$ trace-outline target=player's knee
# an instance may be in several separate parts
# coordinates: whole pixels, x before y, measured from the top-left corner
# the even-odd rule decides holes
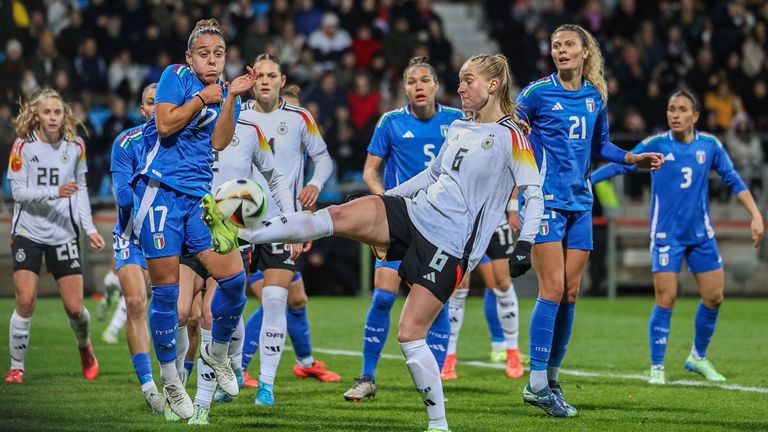
[[[667,294],[668,295],[657,293],[655,301],[657,305],[663,308],[668,309],[673,309],[676,300],[675,296]]]
[[[712,308],[719,308],[723,302],[724,298],[723,293],[717,293],[702,297],[702,300],[707,307]]]
[[[300,309],[306,306],[308,299],[306,294],[299,294],[292,296],[288,296],[288,307],[291,309]]]
[[[22,317],[31,317],[34,312],[36,305],[36,301],[34,297],[25,299],[17,298],[16,305],[15,309],[17,314]]]
[[[83,315],[83,308],[81,305],[79,308],[73,305],[71,306],[65,306],[65,310],[67,315],[69,319],[75,320],[79,320],[82,319]]]
[[[127,314],[128,319],[133,320],[143,319],[147,305],[146,297],[140,296],[126,296],[125,298]]]
[[[331,218],[331,219],[334,223],[334,225],[338,222],[342,220],[343,212],[343,210],[341,210],[341,206],[337,205],[332,205],[326,208],[326,209]]]
[[[505,292],[508,290],[511,283],[509,276],[505,277],[496,277],[494,278],[494,282],[495,286],[493,288],[497,289],[503,292]]]

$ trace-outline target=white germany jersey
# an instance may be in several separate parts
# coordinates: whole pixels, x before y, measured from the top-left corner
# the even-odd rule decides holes
[[[541,185],[540,177],[531,146],[519,128],[508,116],[495,123],[478,123],[464,119],[453,121],[446,135],[446,140],[438,156],[428,169],[438,180],[406,201],[409,215],[414,225],[427,240],[455,257],[467,257],[469,271],[475,267],[487,249],[490,240],[504,214],[512,191],[516,185]]]
[[[225,182],[229,180],[241,178],[257,179],[255,173],[260,172],[267,172],[275,170],[276,164],[268,143],[258,125],[248,121],[247,116],[241,115],[236,125],[232,141],[224,150],[220,151],[213,150],[213,162],[212,169],[213,173],[212,188],[212,194]],[[258,175],[264,182],[259,182],[268,196],[270,190],[264,176]]]
[[[278,170],[285,178],[289,186],[291,196],[297,197],[304,186],[305,152],[311,157],[315,156],[326,151],[326,145],[311,114],[303,108],[288,104],[281,100],[279,108],[274,111],[267,113],[258,112],[252,109],[254,101],[245,102],[240,114],[240,119],[258,124],[274,154]],[[266,219],[280,215],[280,211],[273,201],[268,203],[269,207]],[[254,176],[266,191],[268,182],[258,173]],[[303,208],[295,199],[292,204],[295,211],[299,211]]]
[[[74,141],[63,140],[55,144],[49,144],[39,140],[34,133],[27,140],[17,139],[14,144],[9,162],[8,179],[25,182],[26,188],[47,192],[47,199],[36,199],[31,202],[15,202],[12,230],[12,235],[19,235],[45,245],[56,245],[68,243],[77,238],[79,231],[78,224],[80,217],[76,193],[67,198],[58,197],[58,189],[60,185],[70,182],[76,182],[79,175],[87,172],[85,145],[79,137]]]

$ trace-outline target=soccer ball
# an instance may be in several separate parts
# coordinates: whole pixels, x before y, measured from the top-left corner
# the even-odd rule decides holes
[[[267,201],[266,196],[261,186],[256,182],[250,179],[241,178],[227,181],[220,186],[214,195],[217,206],[224,216],[237,225],[243,228],[253,228],[264,218],[267,208]]]

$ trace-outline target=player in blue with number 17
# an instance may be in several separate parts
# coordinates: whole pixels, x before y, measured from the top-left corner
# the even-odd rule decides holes
[[[179,292],[179,258],[183,251],[194,254],[219,283],[211,302],[211,311],[213,316],[212,343],[201,346],[201,357],[213,369],[220,387],[233,397],[239,389],[227,355],[228,345],[245,305],[245,273],[235,237],[225,235],[230,231],[221,227],[222,220],[209,217],[215,203],[201,198],[210,193],[212,150],[223,150],[231,142],[240,105],[239,96],[255,85],[255,75],[252,69],[227,85],[219,80],[226,61],[226,45],[216,20],[200,20],[189,37],[185,64],[172,65],[165,69],[157,86],[155,112],[144,128],[144,143],[149,149],[143,167],[134,180],[134,229],[146,258],[152,284],[152,296],[148,313],[150,333],[161,368],[165,395],[171,410],[184,419],[192,418],[194,409],[176,368],[176,337],[178,322],[177,303]],[[223,254],[218,254],[210,249],[213,242]],[[210,231],[206,224],[214,224]]]
[[[650,384],[665,384],[664,357],[669,336],[672,311],[677,293],[678,277],[684,258],[690,271],[694,275],[700,290],[701,300],[696,313],[693,348],[685,363],[686,369],[700,374],[709,381],[725,381],[724,377],[717,372],[706,356],[708,346],[715,329],[720,305],[723,299],[724,283],[723,266],[710,220],[708,197],[709,172],[714,168],[734,193],[751,216],[751,235],[754,246],[758,248],[764,233],[763,219],[750,192],[735,170],[721,142],[712,135],[697,131],[694,127],[699,117],[699,108],[695,97],[687,91],[678,91],[670,97],[667,109],[667,117],[670,130],[647,138],[637,145],[636,151],[651,151],[663,153],[666,161],[662,168],[651,173],[650,237],[655,303],[649,321],[649,340],[651,359]],[[591,177],[594,183],[631,171],[635,168],[608,163],[594,172]]]

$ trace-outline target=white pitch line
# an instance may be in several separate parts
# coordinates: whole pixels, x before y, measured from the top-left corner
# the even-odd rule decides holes
[[[768,388],[760,387],[751,387],[732,384],[720,384],[703,381],[683,380],[678,380],[674,381],[668,381],[667,385],[686,386],[709,387],[735,391],[754,393],[764,393],[768,394]],[[641,374],[625,374],[593,372],[565,369],[560,369],[560,373],[573,376],[595,378],[622,379],[626,380],[647,381],[648,377]],[[334,355],[356,357],[362,357],[362,353],[355,351],[317,348],[313,348],[314,352]],[[505,365],[478,361],[467,361],[459,363],[462,365],[485,368],[496,369],[504,369]],[[386,359],[403,360],[402,355],[382,354],[381,358]]]

